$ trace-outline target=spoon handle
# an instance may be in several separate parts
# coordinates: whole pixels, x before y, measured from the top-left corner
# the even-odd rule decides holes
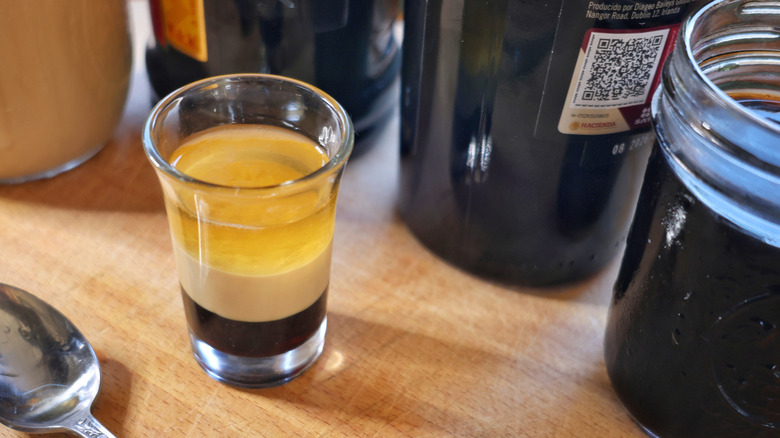
[[[85,438],[117,438],[111,432],[96,419],[91,414],[87,413],[86,415],[76,415],[70,418],[68,422],[62,426]]]

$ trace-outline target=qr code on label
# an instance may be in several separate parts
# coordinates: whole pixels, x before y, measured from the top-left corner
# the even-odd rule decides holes
[[[658,69],[669,32],[669,28],[641,33],[615,33],[591,32],[585,53],[585,60],[578,81],[572,105],[576,108],[617,108],[645,103],[651,90],[652,83]]]

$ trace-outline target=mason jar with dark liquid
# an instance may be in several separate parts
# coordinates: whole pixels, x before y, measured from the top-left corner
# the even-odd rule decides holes
[[[606,367],[614,390],[634,420],[650,434],[662,437],[780,437],[780,1],[725,0],[708,4],[683,22],[677,46],[664,69],[662,87],[657,91],[652,108],[657,140],[651,156],[612,299],[605,338]]]
[[[399,209],[406,224],[421,242],[442,258],[470,272],[505,283],[544,286],[574,281],[593,275],[616,257],[623,246],[653,139],[649,115],[650,91],[659,83],[661,63],[671,51],[680,21],[693,6],[694,0],[670,0],[668,8],[656,0],[622,0],[530,2],[511,0],[476,1],[407,0],[404,9],[405,26],[401,108],[401,179]]]

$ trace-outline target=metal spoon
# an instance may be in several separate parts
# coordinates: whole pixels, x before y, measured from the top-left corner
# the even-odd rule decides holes
[[[91,415],[91,406],[98,392],[100,383],[100,372],[98,360],[90,344],[74,325],[57,310],[33,295],[20,289],[0,283],[0,423],[17,430],[29,433],[44,433],[70,431],[86,438],[115,437]]]

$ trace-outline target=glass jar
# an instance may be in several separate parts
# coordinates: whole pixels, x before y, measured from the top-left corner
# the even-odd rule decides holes
[[[132,57],[125,0],[74,0],[33,2],[21,1],[0,2],[0,124],[0,183],[16,183],[53,176],[76,166],[96,154],[111,137],[121,117],[129,86]]]
[[[676,48],[664,69],[662,86],[656,93],[652,107],[657,143],[651,155],[610,308],[605,338],[606,367],[615,392],[634,419],[651,434],[666,437],[780,437],[780,2],[727,0],[708,4],[684,21]]]

